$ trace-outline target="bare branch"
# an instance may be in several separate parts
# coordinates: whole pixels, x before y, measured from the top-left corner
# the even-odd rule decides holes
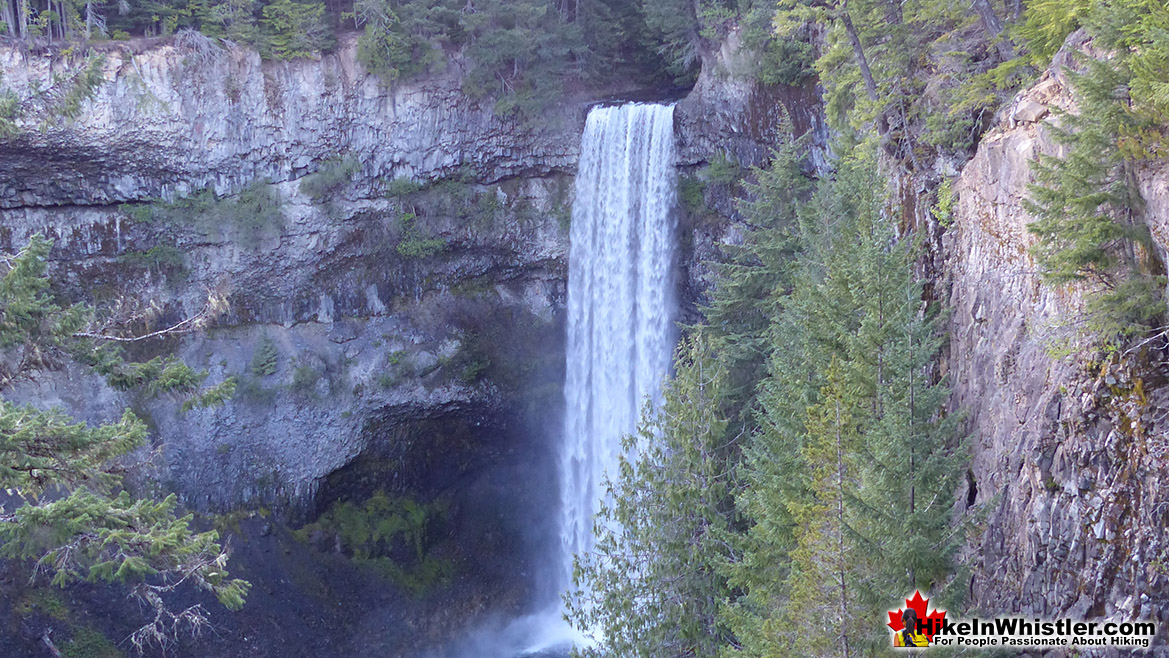
[[[203,328],[206,324],[226,310],[227,306],[226,299],[208,290],[207,301],[203,308],[195,315],[185,319],[169,327],[141,335],[131,336],[120,336],[106,333],[110,328],[110,324],[97,331],[75,332],[72,336],[78,338],[89,338],[108,341],[129,343],[142,341],[163,336],[190,333]],[[123,324],[145,316],[140,314],[122,322]]]

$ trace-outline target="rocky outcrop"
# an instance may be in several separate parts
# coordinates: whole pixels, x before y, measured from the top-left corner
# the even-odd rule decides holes
[[[798,135],[812,133],[810,165],[818,171],[826,171],[828,152],[828,132],[821,108],[818,84],[814,77],[799,87],[760,84],[754,77],[760,66],[751,52],[742,47],[738,28],[732,30],[716,51],[707,55],[695,87],[677,106],[678,161],[681,166],[693,165],[708,161],[716,154],[729,158],[744,166],[761,166],[770,160],[770,150],[783,139],[788,128]]]
[[[491,100],[477,102],[460,93],[459,62],[454,60],[445,75],[389,86],[364,71],[356,60],[355,35],[348,35],[333,54],[281,63],[262,62],[255,50],[219,47],[197,39],[173,39],[139,52],[129,47],[105,47],[104,84],[72,125],[41,134],[29,132],[0,151],[0,207],[106,203],[148,198],[181,196],[206,187],[225,194],[259,178],[281,183],[311,173],[327,158],[350,155],[360,161],[362,178],[437,178],[470,167],[481,181],[570,170],[574,166],[583,112],[554,113],[538,124],[496,117]],[[78,63],[65,57],[2,47],[0,54],[5,84],[19,95],[27,94],[30,86]]]
[[[1084,289],[1051,287],[1041,282],[1028,249],[1034,240],[1025,227],[1032,220],[1023,205],[1036,156],[1058,152],[1050,131],[1054,108],[1074,109],[1062,57],[1047,75],[1003,109],[959,178],[954,226],[946,233],[946,259],[953,307],[949,368],[955,407],[968,413],[973,455],[965,499],[966,506],[984,506],[988,515],[972,537],[966,559],[972,567],[971,602],[978,612],[1007,611],[1023,615],[1165,619],[1169,612],[1169,574],[1165,569],[1169,500],[1161,483],[1169,476],[1165,409],[1169,399],[1163,355],[1152,350],[1153,343],[1128,351],[1104,354],[1080,349],[1074,339],[1083,309]],[[1148,202],[1147,217],[1162,251],[1168,245],[1164,225],[1169,219],[1169,200],[1165,167],[1145,171],[1142,193]]]
[[[355,34],[344,36],[335,52],[313,59],[262,63],[256,51],[215,45],[208,40],[189,35],[145,48],[113,45],[102,47],[104,83],[74,122],[46,131],[29,130],[0,149],[0,208],[114,203],[152,198],[177,198],[208,187],[223,195],[258,179],[278,183],[301,178],[332,157],[351,157],[361,163],[360,178],[369,181],[398,178],[433,179],[468,172],[481,182],[573,171],[578,155],[580,135],[588,105],[606,94],[580,92],[537,119],[496,116],[492,99],[474,100],[461,93],[461,59],[452,58],[443,74],[391,86],[366,73],[356,58]],[[818,162],[822,164],[826,136],[814,83],[795,88],[760,85],[750,75],[751,55],[741,49],[735,32],[708,61],[694,90],[678,104],[679,164],[706,162],[715,153],[729,154],[745,165],[762,164],[781,133],[780,117],[787,113],[797,133],[815,131]],[[80,65],[80,57],[0,47],[5,86],[21,96]]]

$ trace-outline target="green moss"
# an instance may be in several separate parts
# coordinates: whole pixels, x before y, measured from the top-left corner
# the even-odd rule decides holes
[[[45,588],[36,588],[29,591],[15,606],[15,611],[21,616],[28,616],[34,614],[42,614],[61,621],[68,617],[69,611],[67,606],[56,591]]]
[[[427,556],[411,568],[406,569],[389,559],[379,558],[359,560],[374,567],[387,578],[415,597],[421,597],[433,590],[448,583],[453,573],[453,565],[450,560]]]
[[[704,184],[696,178],[690,177],[685,177],[680,180],[679,189],[679,193],[684,206],[689,214],[693,215],[702,214],[706,209],[704,194]]]
[[[336,537],[343,550],[354,559],[374,568],[396,584],[417,595],[448,579],[453,567],[448,561],[428,555],[428,545],[435,526],[445,521],[448,515],[448,505],[442,500],[424,504],[407,497],[391,497],[380,489],[363,502],[342,501],[335,503],[313,523],[296,530],[293,536],[305,542],[315,533],[320,532]]]
[[[86,627],[74,630],[72,639],[61,646],[61,652],[67,658],[122,658],[124,655],[102,632]]]

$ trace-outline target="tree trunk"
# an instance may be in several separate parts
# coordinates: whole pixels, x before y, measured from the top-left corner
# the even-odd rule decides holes
[[[838,573],[840,585],[841,625],[840,631],[844,658],[849,658],[850,654],[847,629],[848,623],[847,587],[845,569],[844,529],[845,527],[843,507],[844,493],[843,481],[845,477],[843,440],[841,433],[841,422],[840,403],[838,398],[835,402],[835,409],[836,421],[835,426],[837,450],[838,508]]]
[[[847,11],[847,1],[842,8],[841,19],[844,26],[862,75],[869,100],[873,102],[877,102],[877,89],[858,34]]]
[[[997,47],[1001,57],[1005,60],[1013,59],[1016,55],[1013,44],[1007,37],[1000,35],[1003,31],[1003,23],[996,13],[989,0],[973,0],[973,7],[981,18],[985,29],[991,40],[997,40]]]
[[[4,24],[5,30],[5,34],[9,36],[18,36],[18,28],[15,17],[11,0],[0,0],[0,21]]]

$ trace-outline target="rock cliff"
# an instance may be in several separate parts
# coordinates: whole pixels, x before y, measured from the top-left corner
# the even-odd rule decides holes
[[[361,69],[351,37],[322,59],[271,64],[251,52],[172,40],[106,49],[105,83],[73,124],[21,136],[0,147],[0,251],[17,248],[36,232],[54,238],[53,267],[61,291],[80,300],[148,312],[158,326],[197,314],[210,297],[223,303],[207,331],[174,339],[164,347],[217,378],[235,376],[240,394],[224,407],[180,414],[174,401],[121,393],[77,372],[54,373],[24,387],[18,395],[61,403],[88,420],[110,419],[128,405],[149,421],[161,453],[153,473],[195,507],[214,510],[276,504],[313,511],[354,492],[365,495],[378,487],[425,496],[453,491],[467,529],[458,541],[506,552],[531,548],[532,537],[500,541],[495,515],[503,508],[550,519],[538,494],[552,471],[547,432],[561,403],[562,319],[572,178],[587,106],[624,91],[616,87],[576,93],[537,122],[502,118],[460,92],[458,60],[441,75],[387,87]],[[968,414],[973,453],[962,504],[987,510],[962,558],[971,568],[970,602],[977,611],[1045,615],[1166,617],[1169,606],[1168,500],[1161,483],[1169,474],[1169,386],[1163,355],[1144,349],[1098,356],[1063,348],[1083,300],[1082,290],[1050,288],[1036,274],[1024,205],[1035,155],[1057,151],[1048,129],[1056,108],[1071,109],[1068,82],[1058,64],[1001,111],[957,181],[955,213],[932,267],[953,308],[947,372],[957,408]],[[677,103],[678,166],[690,171],[723,152],[745,165],[764,162],[783,115],[817,136],[813,165],[823,165],[827,140],[812,88],[768,88],[735,74],[747,67],[733,37],[711,56],[695,88]],[[690,296],[701,293],[718,241],[733,239],[731,202],[707,195],[722,219],[704,224],[684,215]],[[1169,167],[1149,165],[1140,174],[1147,219],[1163,258],[1169,251]],[[61,55],[0,48],[5,84],[22,93],[67,64]],[[234,206],[246,198],[276,207],[259,222],[241,219]],[[360,618],[363,627],[389,623],[373,613]],[[275,349],[270,368],[256,354]]]
[[[351,36],[333,53],[314,60],[262,63],[255,52],[183,39],[105,48],[104,83],[74,123],[44,131],[29,130],[0,150],[0,248],[13,249],[39,231],[54,239],[63,290],[98,304],[128,296],[160,307],[158,324],[197,314],[210,297],[226,303],[207,332],[177,342],[180,355],[217,378],[236,376],[242,393],[224,408],[179,415],[172,401],[130,399],[89,381],[83,392],[52,380],[25,395],[61,400],[96,421],[129,404],[149,415],[165,451],[165,476],[199,508],[304,500],[327,475],[383,440],[374,435],[410,421],[450,415],[493,417],[539,387],[555,407],[559,346],[572,180],[584,118],[592,98],[612,97],[619,88],[579,92],[537,120],[497,117],[491,105],[462,95],[458,59],[441,75],[388,87],[361,69]],[[723,151],[759,163],[776,138],[781,96],[803,129],[815,128],[814,89],[770,90],[734,77],[724,62],[738,51],[727,47],[678,108],[679,165],[696,165]],[[61,53],[0,49],[5,84],[21,95],[70,64]],[[529,364],[505,364],[507,346],[488,336],[505,335],[547,347]],[[268,340],[277,347],[277,366],[273,374],[257,375],[249,367],[257,349]],[[245,197],[275,206],[261,221],[232,211]],[[537,369],[546,376],[522,383],[509,368]]]
[[[955,222],[946,235],[945,259],[953,307],[949,371],[956,406],[970,415],[972,462],[965,495],[967,505],[985,505],[989,514],[976,530],[966,558],[973,570],[971,603],[983,612],[1010,611],[1025,615],[1164,619],[1169,611],[1169,574],[1165,569],[1167,527],[1165,481],[1169,471],[1165,408],[1169,400],[1163,355],[1144,347],[1102,354],[1077,350],[1072,339],[1083,308],[1084,290],[1055,288],[1042,283],[1028,250],[1034,239],[1025,226],[1032,220],[1023,205],[1036,156],[1059,151],[1049,128],[1060,110],[1075,111],[1065,68],[1073,63],[1064,53],[1043,78],[1002,110],[958,180]],[[1162,164],[1144,170],[1140,190],[1147,201],[1146,216],[1163,255],[1167,246],[1165,224],[1169,215],[1169,169]]]
[[[37,232],[54,239],[51,268],[59,293],[163,327],[215,307],[206,329],[129,351],[139,359],[172,352],[216,381],[236,377],[238,394],[223,407],[181,413],[175,400],[113,390],[98,378],[71,369],[46,375],[17,389],[15,397],[58,404],[89,421],[109,420],[128,406],[149,422],[155,454],[142,478],[178,492],[188,506],[211,512],[272,507],[310,518],[337,500],[362,500],[378,489],[424,500],[443,499],[451,517],[432,552],[455,566],[454,580],[444,592],[408,605],[377,590],[368,576],[329,565],[334,546],[323,539],[312,557],[281,528],[254,518],[241,526],[238,570],[258,584],[247,609],[218,623],[217,655],[277,655],[311,646],[316,655],[397,655],[410,652],[408,642],[441,642],[461,625],[488,614],[516,614],[530,601],[539,566],[527,560],[552,535],[555,438],[562,401],[564,300],[573,176],[587,107],[632,91],[616,84],[575,92],[538,119],[500,118],[491,105],[462,95],[457,57],[441,75],[387,86],[361,69],[352,37],[345,37],[335,52],[317,59],[262,63],[256,53],[183,38],[105,46],[104,83],[74,121],[28,132],[0,146],[0,251],[16,250]],[[691,171],[721,153],[750,164],[762,162],[777,136],[781,100],[799,128],[819,130],[813,87],[774,90],[745,81],[726,66],[737,50],[721,52],[677,109],[678,165]],[[4,85],[23,95],[75,63],[65,53],[0,48]],[[712,256],[719,232],[684,213],[680,219],[694,291],[704,286],[697,260]],[[303,601],[313,621],[300,634],[257,640],[252,628],[305,623],[285,602]],[[351,600],[330,589],[348,583],[361,592]]]

